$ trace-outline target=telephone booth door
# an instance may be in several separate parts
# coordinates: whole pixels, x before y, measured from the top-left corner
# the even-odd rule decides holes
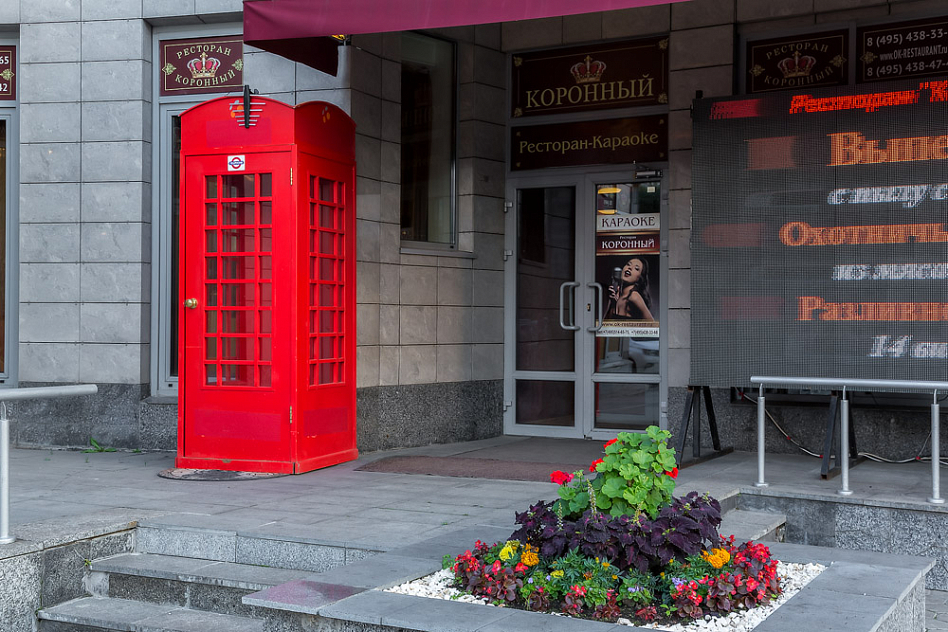
[[[356,458],[355,436],[354,125],[346,114],[330,104],[310,103],[295,107],[253,96],[254,126],[241,125],[243,106],[232,98],[215,99],[190,109],[182,115],[181,256],[179,417],[177,467],[280,473],[299,473]]]

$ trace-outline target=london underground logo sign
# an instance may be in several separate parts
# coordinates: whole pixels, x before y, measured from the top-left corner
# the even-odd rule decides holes
[[[232,172],[237,171],[244,171],[246,166],[245,155],[231,155],[227,157],[227,167],[228,171]]]

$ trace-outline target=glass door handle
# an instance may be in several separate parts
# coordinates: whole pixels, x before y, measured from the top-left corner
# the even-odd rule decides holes
[[[561,329],[575,331],[581,328],[575,324],[574,306],[575,288],[580,286],[580,282],[566,282],[560,285],[559,296],[559,304],[560,323]],[[565,304],[564,297],[568,287],[570,297],[568,306],[569,314],[569,324],[567,324],[564,318],[565,312],[564,308]]]
[[[587,287],[595,288],[597,295],[595,301],[596,309],[597,307],[595,326],[586,328],[588,332],[598,332],[603,325],[603,288],[599,283],[593,282],[587,284]]]

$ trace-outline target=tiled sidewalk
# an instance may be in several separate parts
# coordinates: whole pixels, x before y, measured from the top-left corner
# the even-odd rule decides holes
[[[930,631],[943,630],[948,630],[948,592],[944,591],[928,590],[926,593],[926,630]]]

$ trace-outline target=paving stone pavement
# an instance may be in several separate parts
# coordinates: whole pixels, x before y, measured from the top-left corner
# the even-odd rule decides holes
[[[926,631],[948,630],[948,591],[926,590]]]

